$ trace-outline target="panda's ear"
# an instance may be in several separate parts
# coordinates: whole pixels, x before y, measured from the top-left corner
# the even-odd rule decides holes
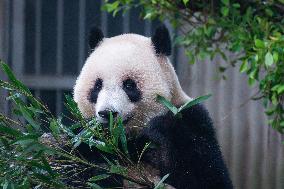
[[[160,25],[162,26],[157,27],[155,32],[151,39],[155,49],[157,55],[163,55],[167,56],[171,55],[171,41],[170,37],[169,32],[165,25]]]
[[[94,27],[93,27],[90,32],[89,39],[89,46],[92,52],[96,47],[97,47],[99,43],[103,40],[104,36],[103,31],[102,33],[101,29]]]

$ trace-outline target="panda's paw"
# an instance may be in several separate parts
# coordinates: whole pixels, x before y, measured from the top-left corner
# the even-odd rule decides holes
[[[142,148],[140,147],[144,148],[144,147],[147,143],[151,143],[153,145],[158,145],[158,146],[162,145],[166,145],[169,141],[167,140],[167,136],[158,129],[154,129],[154,128],[149,127],[147,128],[146,128],[137,136],[136,141],[139,147]]]

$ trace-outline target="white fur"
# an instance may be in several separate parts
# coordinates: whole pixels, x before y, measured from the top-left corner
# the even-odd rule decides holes
[[[93,51],[87,59],[83,68],[76,82],[74,89],[74,98],[85,117],[98,116],[98,112],[107,108],[116,110],[123,119],[133,116],[128,124],[132,127],[140,127],[145,125],[152,117],[166,113],[166,108],[155,100],[158,94],[170,100],[176,105],[180,105],[190,99],[182,90],[174,70],[168,58],[163,56],[156,57],[150,38],[134,34],[125,34],[110,38],[104,38],[97,48]],[[137,81],[138,88],[142,91],[142,99],[136,103],[131,103],[122,88],[122,81],[128,77],[133,78]],[[89,93],[94,86],[97,78],[103,79],[103,87],[98,96],[97,103],[93,105],[88,99]]]

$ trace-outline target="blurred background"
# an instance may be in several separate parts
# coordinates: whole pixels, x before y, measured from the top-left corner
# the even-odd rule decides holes
[[[91,27],[96,26],[101,28],[108,38],[123,33],[136,33],[150,37],[159,21],[144,21],[139,15],[139,10],[132,10],[124,15],[119,14],[115,17],[101,10],[102,0],[0,0],[0,58],[10,65],[17,77],[21,80],[32,90],[34,94],[47,104],[53,113],[59,114],[65,111],[63,107],[64,94],[72,92],[72,88],[88,54],[88,34]],[[194,65],[190,65],[184,54],[183,49],[175,47],[171,59],[184,90],[192,97],[204,95],[210,93],[214,95],[205,103],[214,121],[219,141],[234,184],[235,188],[278,189],[284,189],[284,143],[284,137],[268,126],[263,107],[260,101],[253,101],[249,98],[256,93],[256,89],[248,87],[246,76],[239,74],[238,69],[232,68],[228,69],[225,74],[227,79],[223,80],[217,66],[222,64],[222,59],[217,57],[212,61],[199,62]],[[9,104],[5,99],[5,91],[0,91],[0,110],[7,115],[11,115]],[[171,29],[172,36],[179,31]],[[5,80],[3,72],[0,72],[0,78]]]

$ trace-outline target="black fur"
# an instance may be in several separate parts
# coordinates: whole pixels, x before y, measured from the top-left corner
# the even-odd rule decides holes
[[[130,101],[133,102],[138,102],[140,99],[141,101],[142,93],[138,88],[136,83],[133,79],[129,79],[129,78],[124,81],[123,82],[123,89],[127,95]]]
[[[97,47],[99,43],[103,40],[104,36],[103,32],[98,28],[94,27],[93,27],[90,32],[89,39],[89,46],[92,52],[96,47]]]
[[[161,176],[171,173],[166,182],[178,189],[232,189],[232,184],[217,141],[215,135],[213,125],[206,109],[201,105],[196,105],[188,109],[182,111],[182,118],[174,117],[172,113],[170,112],[163,116],[157,117],[151,121],[149,127],[145,128],[136,141],[137,148],[142,148],[147,141],[151,141],[158,148],[149,150],[145,153],[143,161],[152,165],[161,171]]]
[[[163,55],[167,56],[171,55],[171,41],[168,29],[163,25],[162,25],[158,27],[155,32],[151,39],[155,49],[157,55]]]
[[[89,100],[90,102],[95,104],[97,101],[98,95],[102,88],[103,84],[103,80],[99,78],[98,78],[95,83],[95,84],[94,88],[90,91],[89,98]]]
[[[147,142],[151,142],[151,147],[146,149],[142,157],[141,161],[152,166],[160,171],[161,177],[169,173],[170,175],[164,182],[178,189],[231,189],[233,188],[228,171],[224,162],[215,134],[212,121],[209,116],[207,111],[202,105],[198,104],[181,112],[182,114],[181,118],[173,116],[170,111],[165,115],[157,117],[150,121],[149,126],[144,128],[137,137],[128,138],[128,148],[132,161],[137,161],[139,154],[142,150]],[[82,144],[79,149],[82,155],[90,161],[99,163],[105,161],[99,160],[100,155],[95,151],[90,151],[87,146],[85,149]],[[122,180],[118,177],[113,177],[100,183],[102,186],[113,187],[122,186]],[[88,175],[83,179],[89,179]]]

